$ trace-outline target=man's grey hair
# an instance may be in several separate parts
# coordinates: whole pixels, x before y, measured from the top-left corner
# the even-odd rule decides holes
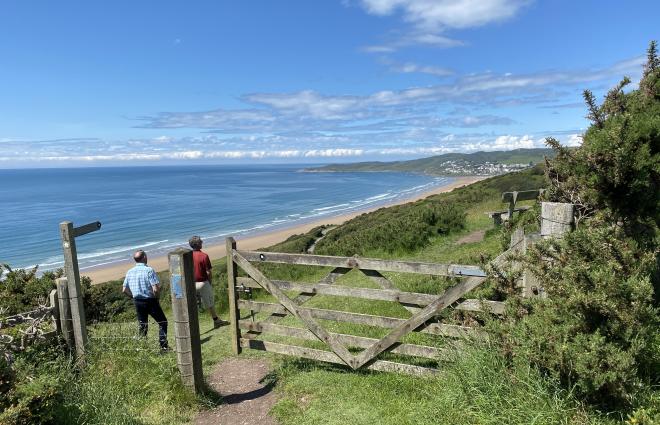
[[[189,244],[192,249],[201,249],[202,245],[202,239],[198,236],[192,236],[189,240]]]
[[[135,252],[133,256],[135,262],[142,262],[146,256],[146,255],[145,251],[141,250],[139,250]]]

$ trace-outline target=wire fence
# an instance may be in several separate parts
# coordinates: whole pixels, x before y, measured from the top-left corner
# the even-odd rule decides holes
[[[151,351],[155,353],[163,351],[161,342],[164,340],[166,347],[170,346],[169,335],[166,335],[163,339],[160,333],[159,324],[150,319],[146,329],[143,328],[137,321],[115,322],[103,322],[88,324],[88,338],[89,348],[94,350],[111,351]]]

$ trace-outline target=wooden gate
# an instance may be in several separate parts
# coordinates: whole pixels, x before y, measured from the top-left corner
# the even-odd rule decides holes
[[[341,257],[237,250],[235,240],[227,238],[228,286],[233,353],[239,354],[243,348],[260,350],[345,365],[353,369],[363,368],[384,371],[397,371],[415,374],[435,373],[438,369],[379,359],[383,352],[436,360],[442,360],[448,354],[440,348],[401,342],[411,331],[448,337],[462,337],[480,333],[477,329],[465,326],[439,323],[435,318],[445,308],[473,311],[486,311],[497,314],[503,311],[504,303],[464,298],[465,294],[482,284],[487,274],[479,267],[471,266],[347,257]],[[304,304],[318,294],[397,302],[413,314],[408,319],[306,307]],[[460,282],[438,295],[400,291],[381,272],[397,272],[462,278]],[[267,277],[253,263],[280,263],[284,264],[333,267],[329,274],[317,283],[305,283],[274,280]],[[318,320],[327,320],[388,328],[389,332],[380,339],[330,332],[326,330]],[[335,284],[336,279],[356,268],[378,285],[381,289],[349,287]],[[263,334],[268,334],[323,342],[330,351],[257,339]],[[277,303],[261,302],[239,298],[246,288],[262,288],[275,298]],[[286,326],[276,323],[285,316],[294,316],[302,322],[305,328]],[[241,319],[241,310],[265,314],[258,314],[259,320]],[[249,277],[238,277],[239,267]],[[290,298],[286,292],[294,292],[298,295]],[[501,261],[503,254],[495,261]],[[360,353],[354,349],[363,349]]]

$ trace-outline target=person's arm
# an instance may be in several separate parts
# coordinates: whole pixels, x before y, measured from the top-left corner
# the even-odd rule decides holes
[[[152,291],[155,297],[158,298],[160,292],[161,286],[158,278],[157,275],[153,269],[151,269],[148,275],[149,279],[152,289]]]
[[[205,263],[206,271],[207,275],[209,284],[213,285],[212,284],[212,265],[208,256],[207,254]]]
[[[128,283],[126,279],[125,280],[122,289],[122,293],[126,295],[127,297],[132,299],[133,297],[132,293],[128,285]]]

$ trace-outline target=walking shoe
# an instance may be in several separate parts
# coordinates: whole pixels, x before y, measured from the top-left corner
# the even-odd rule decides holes
[[[220,328],[218,327],[224,326],[229,324],[229,322],[218,318],[213,320],[213,324],[215,329]]]

